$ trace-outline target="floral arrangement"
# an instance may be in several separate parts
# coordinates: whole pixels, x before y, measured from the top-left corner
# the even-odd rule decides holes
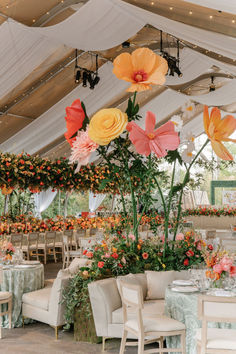
[[[200,205],[200,207],[192,209],[185,209],[183,213],[184,216],[218,216],[216,217],[225,216],[236,216],[236,208],[230,207],[217,208],[209,207],[201,207]]]
[[[182,215],[182,201],[184,189],[190,181],[190,170],[206,146],[210,142],[216,155],[223,160],[233,160],[233,157],[223,144],[224,140],[235,142],[230,136],[236,129],[236,119],[229,115],[222,119],[219,108],[213,108],[209,114],[208,106],[204,107],[203,119],[207,139],[197,152],[194,142],[195,136],[190,131],[187,135],[180,134],[183,123],[179,116],[174,116],[171,120],[156,128],[156,115],[152,112],[146,112],[145,129],[141,128],[137,122],[140,118],[138,114],[139,107],[136,103],[137,92],[151,89],[151,85],[162,85],[165,81],[165,75],[168,69],[167,61],[147,48],[140,48],[131,53],[123,53],[114,60],[113,72],[119,79],[127,81],[131,84],[127,91],[135,94],[129,99],[127,110],[123,112],[117,108],[101,109],[89,120],[84,103],[77,99],[71,106],[66,108],[66,117],[67,131],[65,136],[72,148],[70,163],[77,163],[77,171],[87,164],[92,154],[96,151],[98,157],[102,158],[112,173],[112,177],[104,179],[100,186],[100,190],[105,189],[107,183],[118,180],[116,176],[123,176],[123,183],[118,182],[118,189],[122,201],[123,213],[125,217],[132,216],[132,222],[127,225],[127,231],[135,235],[135,243],[139,243],[138,227],[143,216],[138,216],[137,207],[138,203],[143,205],[143,215],[151,206],[153,201],[151,195],[152,190],[157,189],[160,196],[164,213],[164,231],[165,239],[164,256],[168,254],[168,242],[170,218],[175,219],[173,232],[175,241]],[[158,163],[163,157],[172,165],[172,171],[167,198],[160,183],[163,175],[158,169]],[[182,182],[175,182],[176,161],[186,170]],[[131,210],[127,210],[124,196],[127,192],[127,188],[131,198]],[[138,178],[138,185],[133,182]]]
[[[15,249],[11,243],[6,240],[2,240],[0,243],[0,257],[4,260],[11,260],[13,255],[15,251]]]
[[[229,255],[225,250],[218,249],[217,251],[213,251],[212,249],[208,249],[204,255],[205,262],[207,266],[208,270],[206,272],[206,276],[214,282],[212,283],[216,285],[219,283],[220,287],[221,286],[221,282],[216,282],[224,279],[228,276],[232,277],[236,277],[236,266],[234,266],[234,257]]]
[[[167,270],[184,270],[188,269],[193,265],[203,262],[203,255],[207,246],[205,242],[193,231],[189,231],[184,234],[177,234],[176,241],[169,241],[168,252],[164,258],[164,239],[156,237],[150,240],[143,240],[139,239],[137,244],[134,234],[125,235],[120,233],[112,237],[110,236],[95,245],[90,247],[83,252],[83,257],[87,258],[91,262],[91,266],[80,268],[79,272],[72,278],[69,286],[64,293],[64,301],[66,304],[66,314],[67,328],[74,320],[75,308],[83,317],[92,317],[87,287],[90,282],[108,277],[116,277],[119,275],[124,275],[130,273],[139,273],[148,270],[162,271]]]

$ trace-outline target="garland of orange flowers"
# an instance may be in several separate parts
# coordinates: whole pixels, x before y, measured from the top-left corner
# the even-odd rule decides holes
[[[75,173],[75,166],[69,163],[69,160],[64,157],[58,159],[54,161],[47,159],[40,158],[39,156],[32,156],[28,154],[18,154],[18,155],[7,153],[0,153],[0,187],[4,195],[9,194],[15,189],[25,190],[28,188],[31,192],[36,193],[49,188],[66,191],[76,190],[79,191],[84,191],[91,190],[96,193],[110,193],[114,194],[119,192],[119,187],[116,173],[116,179],[112,177],[112,171],[105,165],[101,165],[97,166],[93,164],[83,166],[78,173]],[[109,180],[102,191],[99,188],[103,180]],[[120,176],[120,183],[122,183],[122,176]],[[134,185],[138,183],[138,181],[134,181]]]

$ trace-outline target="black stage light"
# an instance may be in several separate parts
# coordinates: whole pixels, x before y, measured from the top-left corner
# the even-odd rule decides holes
[[[122,44],[122,48],[129,48],[130,46],[130,42],[128,41],[124,41]]]
[[[87,87],[87,83],[88,75],[86,71],[83,71],[83,73],[82,78],[83,82],[82,86],[85,87]]]
[[[79,70],[77,70],[75,77],[75,83],[79,83],[81,76],[81,71]]]

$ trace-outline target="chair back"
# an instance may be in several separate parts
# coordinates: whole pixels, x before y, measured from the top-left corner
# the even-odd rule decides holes
[[[73,237],[73,234],[74,230],[73,229],[71,230],[65,230],[63,231],[64,235],[66,235],[70,237]]]
[[[226,297],[202,295],[198,299],[198,316],[201,321],[202,319],[201,340],[201,353],[208,353],[207,344],[207,338],[208,322],[218,322],[231,323],[236,322],[236,297]],[[227,350],[227,343],[224,351],[222,348],[222,352],[227,353],[234,352],[231,350]],[[213,353],[212,349],[208,349],[210,353]]]
[[[29,233],[27,236],[27,238],[28,246],[32,245],[36,245],[37,248],[39,237],[39,233],[37,232],[31,232],[33,233]]]
[[[11,243],[15,246],[22,248],[23,236],[23,234],[19,233],[12,233],[14,234],[10,234],[10,238],[9,238]]]
[[[143,300],[143,294],[141,286],[133,284],[130,284],[124,281],[120,280],[120,290],[122,303],[123,311],[124,324],[125,324],[128,318],[128,313],[131,308],[132,312],[132,313],[136,313],[136,319],[138,326],[138,333],[142,332],[143,334],[143,322],[142,318]]]
[[[211,239],[216,237],[216,229],[212,229],[210,230],[206,230],[206,239]]]
[[[63,240],[63,247],[64,253],[68,253],[72,248],[72,237],[69,236],[64,234],[62,238]]]
[[[85,238],[80,237],[82,238],[79,238],[79,245],[82,252],[83,250],[91,247],[95,245],[97,241],[96,239],[91,239],[87,237]]]
[[[95,236],[97,234],[98,230],[98,228],[90,228],[89,231],[89,236]]]
[[[53,244],[55,247],[56,236],[56,232],[54,231],[46,231],[45,234],[45,243],[47,244],[51,243],[50,244],[54,243]]]

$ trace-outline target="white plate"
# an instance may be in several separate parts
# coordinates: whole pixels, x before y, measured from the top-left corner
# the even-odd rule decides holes
[[[24,261],[23,260],[22,265],[36,265],[40,264],[40,261]]]
[[[199,291],[197,287],[191,286],[186,286],[182,287],[178,286],[180,287],[172,287],[171,290],[175,292],[188,293],[198,292]]]
[[[207,295],[217,296],[230,297],[235,297],[235,293],[231,291],[229,291],[222,289],[213,289],[209,291],[208,290]]]
[[[194,283],[190,280],[182,280],[178,279],[180,280],[175,280],[171,283],[174,285],[181,286],[192,286],[193,284]]]
[[[21,264],[19,265],[15,265],[14,267],[15,269],[19,269],[34,268],[35,266],[35,265]]]

